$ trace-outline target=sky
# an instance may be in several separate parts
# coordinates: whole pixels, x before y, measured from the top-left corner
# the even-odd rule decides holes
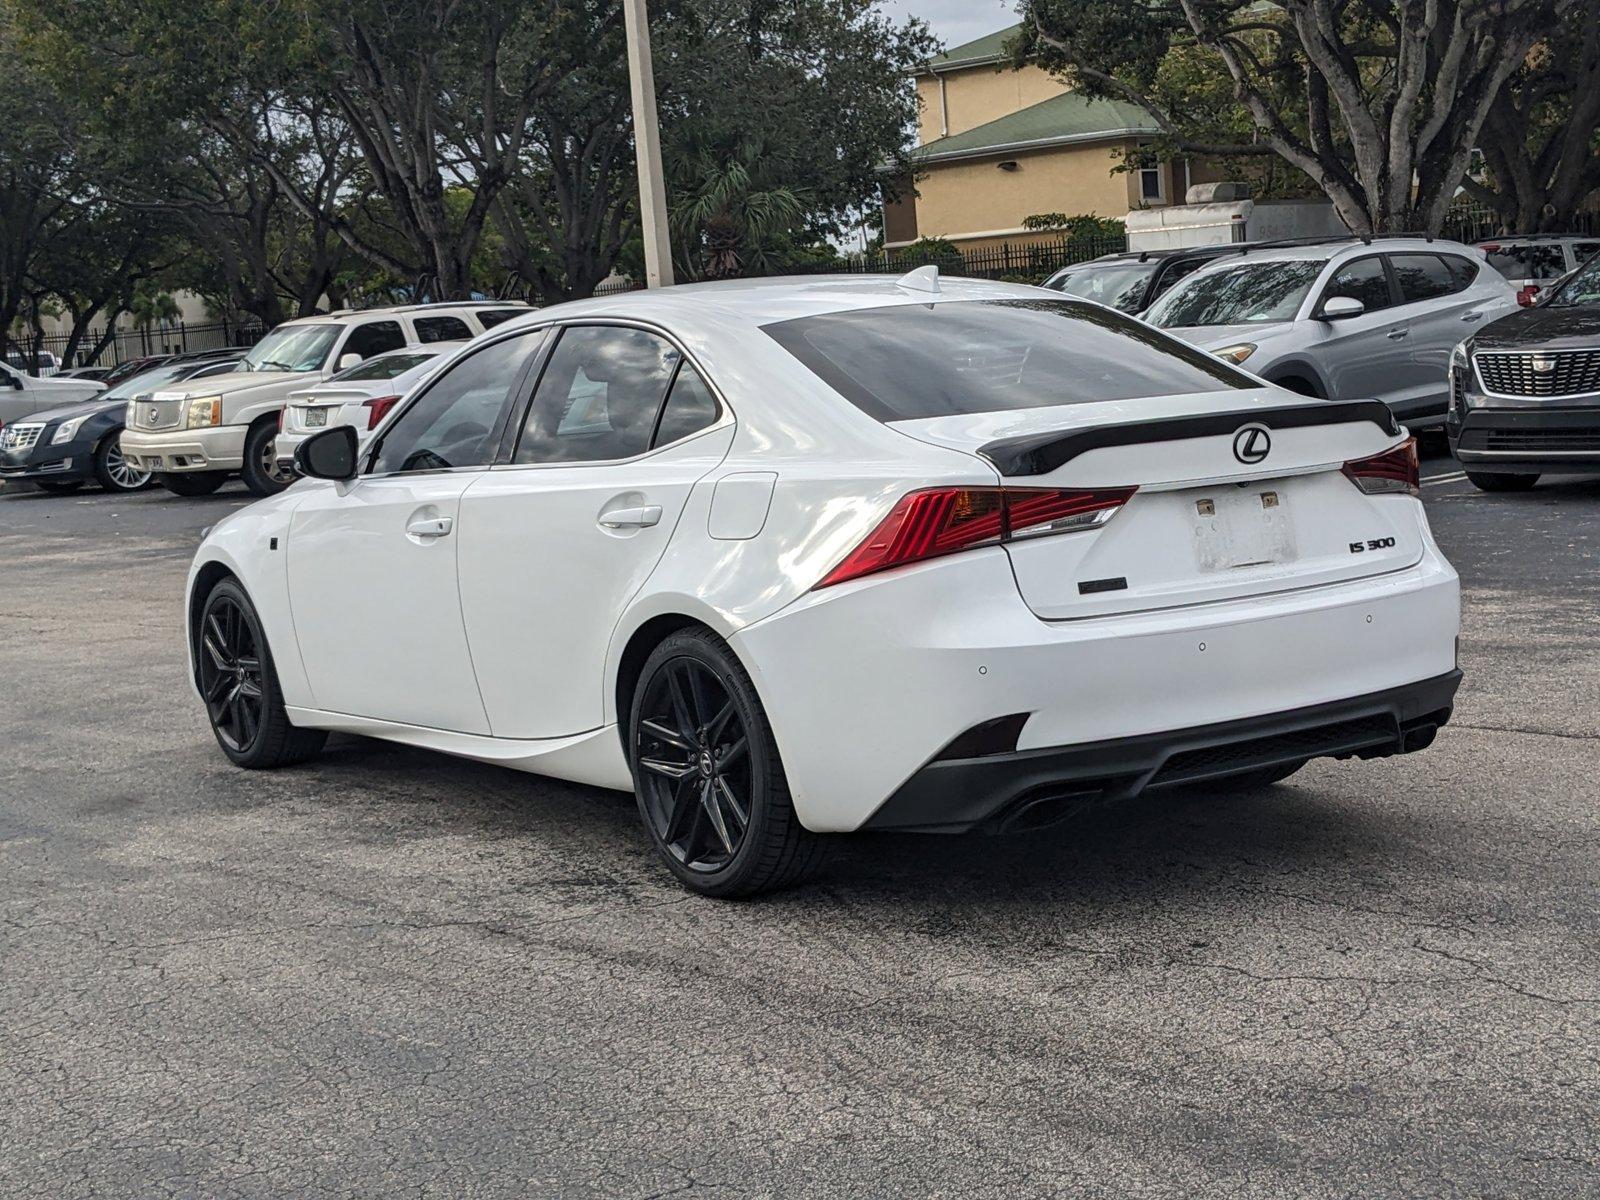
[[[1018,20],[1015,0],[883,0],[883,9],[894,17],[915,16],[924,19],[948,48],[1014,24]]]

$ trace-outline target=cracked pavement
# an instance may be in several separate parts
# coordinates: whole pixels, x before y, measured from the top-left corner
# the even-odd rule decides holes
[[[348,737],[305,768],[249,775],[226,764],[181,676],[180,585],[200,528],[247,499],[234,484],[214,498],[0,495],[0,1193],[8,1197],[151,1196],[1314,1196],[1567,1197],[1600,1194],[1600,482],[1491,497],[1447,481],[1424,489],[1437,535],[1465,580],[1464,685],[1455,720],[1427,753],[1371,763],[1319,763],[1262,795],[1149,799],[1026,838],[847,838],[815,886],[755,903],[692,900],[650,858],[629,798]]]

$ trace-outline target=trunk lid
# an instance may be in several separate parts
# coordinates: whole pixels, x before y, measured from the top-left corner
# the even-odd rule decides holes
[[[897,422],[892,427],[920,440],[977,454],[992,465],[1006,487],[1068,489],[1139,488],[1103,526],[1011,541],[1006,547],[1022,597],[1041,619],[1062,620],[1176,607],[1327,584],[1401,569],[1420,560],[1426,529],[1417,504],[1405,495],[1367,495],[1342,473],[1343,463],[1384,452],[1399,441],[1391,413],[1378,402],[1337,403],[1299,398],[1272,388],[1228,394],[1229,410],[1217,412],[1218,394],[1210,393]]]

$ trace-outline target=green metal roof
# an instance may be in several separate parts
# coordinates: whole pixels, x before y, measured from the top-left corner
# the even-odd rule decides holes
[[[1120,136],[1157,134],[1159,130],[1150,116],[1137,105],[1119,100],[1090,99],[1069,91],[969,130],[917,147],[912,153],[913,160],[922,163],[981,156],[1011,151],[1114,138]]]
[[[1005,57],[1004,46],[1022,28],[1019,23],[952,48],[927,62],[925,69],[931,71],[947,70],[959,67],[984,65],[1001,61]]]

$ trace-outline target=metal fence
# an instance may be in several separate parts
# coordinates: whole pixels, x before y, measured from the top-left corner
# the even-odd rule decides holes
[[[254,345],[267,331],[261,323],[223,320],[209,323],[166,323],[144,328],[91,329],[79,339],[68,362],[69,334],[46,334],[42,339],[9,337],[1,339],[6,359],[31,372],[35,371],[35,355],[40,355],[40,364],[48,368],[51,356],[60,370],[89,366],[110,367],[129,360],[148,356]]]

